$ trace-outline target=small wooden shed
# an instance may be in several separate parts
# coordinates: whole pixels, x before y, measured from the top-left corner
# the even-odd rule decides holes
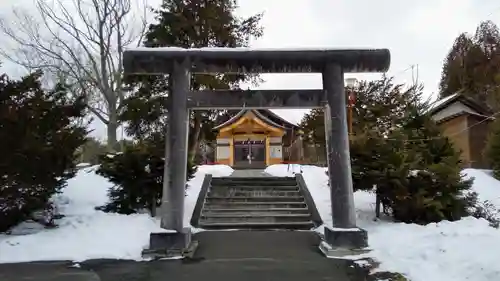
[[[464,168],[479,168],[484,169],[489,168],[487,161],[483,155],[489,132],[490,125],[493,120],[492,111],[470,98],[458,93],[443,98],[432,104],[429,112],[434,120],[440,127],[445,135],[452,141],[456,149],[460,150]]]

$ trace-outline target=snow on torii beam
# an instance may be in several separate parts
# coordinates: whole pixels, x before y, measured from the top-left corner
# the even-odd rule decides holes
[[[174,61],[189,61],[191,66],[190,73],[319,73],[323,71],[325,64],[333,63],[341,66],[344,73],[379,72],[386,72],[390,65],[390,53],[388,49],[284,49],[216,48],[187,49],[172,47],[164,48],[138,48],[126,50],[123,55],[124,70],[126,74],[143,74],[158,75],[171,73]]]
[[[172,72],[174,62],[187,62],[189,73],[305,73],[322,72],[326,64],[333,63],[341,66],[343,72],[386,72],[390,64],[390,52],[386,49],[285,49],[217,48],[187,49],[172,47],[165,48],[138,48],[125,51],[123,59],[125,74],[139,74],[160,75]],[[259,108],[314,108],[323,107],[326,102],[326,96],[324,90],[269,90],[247,91],[215,90],[217,91],[200,91],[188,93],[188,107],[194,109],[222,109]]]

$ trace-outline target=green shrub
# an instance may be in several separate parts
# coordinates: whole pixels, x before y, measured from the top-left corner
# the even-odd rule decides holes
[[[134,144],[126,147],[122,153],[101,156],[100,163],[97,173],[108,179],[116,185],[109,190],[110,201],[107,205],[98,208],[106,212],[114,212],[126,214],[135,213],[143,209],[147,209],[154,215],[155,208],[161,204],[162,189],[164,169],[164,157],[162,150],[157,150],[153,147],[145,144]],[[196,165],[188,162],[187,173],[187,180],[192,178],[197,169]]]
[[[53,91],[44,91],[39,80],[41,74],[37,73],[26,77],[18,81],[10,80],[6,75],[0,76],[0,147],[1,151],[0,164],[0,226],[0,233],[27,219],[32,218],[35,211],[47,210],[51,209],[49,198],[66,186],[66,180],[75,175],[76,149],[85,143],[86,129],[77,125],[76,119],[83,117],[85,105],[82,99],[70,99],[65,88],[61,85],[57,85]]]
[[[403,136],[405,141],[399,149],[393,147],[393,157],[390,163],[393,172],[396,171],[396,177],[388,178],[379,187],[383,196],[389,202],[393,217],[398,221],[423,224],[445,220],[457,220],[469,214],[468,210],[473,202],[466,196],[469,192],[473,181],[464,179],[461,174],[460,152],[455,150],[450,140],[442,134],[439,128],[430,117],[417,110],[413,110],[409,113],[406,121],[402,123],[400,129],[394,132],[396,138]]]
[[[485,151],[485,155],[489,162],[493,171],[493,176],[498,180],[500,180],[500,121],[496,120],[491,125],[491,132],[488,139],[487,144]]]
[[[476,203],[469,195],[472,180],[465,180],[461,175],[461,165],[459,152],[454,149],[450,140],[443,136],[435,123],[430,118],[416,109],[406,108],[409,112],[407,117],[399,122],[398,126],[385,138],[379,137],[368,128],[351,139],[351,145],[352,177],[355,190],[362,190],[375,191],[378,199],[384,207],[385,213],[392,216],[396,221],[423,224],[445,220],[457,220],[464,216],[470,215],[469,209]]]

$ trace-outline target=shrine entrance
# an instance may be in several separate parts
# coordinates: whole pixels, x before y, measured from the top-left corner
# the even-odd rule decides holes
[[[333,248],[363,248],[367,246],[367,232],[356,227],[356,218],[351,171],[346,110],[347,105],[344,84],[344,73],[386,72],[390,64],[390,52],[386,49],[320,49],[260,50],[240,48],[198,49],[166,48],[138,48],[125,51],[123,55],[124,74],[163,75],[168,74],[170,90],[167,103],[168,113],[168,125],[161,211],[161,227],[170,231],[151,234],[150,247],[155,248],[186,247],[190,242],[191,233],[184,224],[184,204],[186,181],[189,110],[208,109],[325,108],[325,128],[332,222],[332,226],[324,226],[324,240]],[[191,91],[191,73],[321,73],[323,85],[322,89],[304,90],[295,89],[285,90],[215,90]],[[277,158],[281,156],[276,149],[267,154],[260,142],[248,142],[248,138],[234,145],[234,149],[222,149],[223,155],[235,153],[238,163],[245,165],[256,165],[262,163],[262,154]],[[231,147],[232,141],[241,141],[234,138],[221,138],[221,147]],[[272,147],[272,135],[265,139],[269,143],[266,147]]]
[[[257,140],[248,138],[250,139],[244,140],[234,140],[234,161],[233,168],[249,168],[262,169],[266,167],[266,148],[264,140]]]

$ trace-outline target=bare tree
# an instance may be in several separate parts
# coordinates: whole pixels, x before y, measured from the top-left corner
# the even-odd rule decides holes
[[[0,19],[0,29],[14,45],[7,48],[4,40],[0,53],[7,59],[24,67],[31,71],[40,70],[50,76],[49,80],[67,83],[71,88],[71,92],[76,95],[84,95],[87,99],[88,107],[95,117],[107,126],[108,149],[112,151],[117,143],[118,116],[121,104],[125,98],[126,93],[123,88],[122,55],[125,47],[140,45],[147,26],[146,21],[147,10],[146,0],[33,0],[37,11],[13,8],[12,14]]]

